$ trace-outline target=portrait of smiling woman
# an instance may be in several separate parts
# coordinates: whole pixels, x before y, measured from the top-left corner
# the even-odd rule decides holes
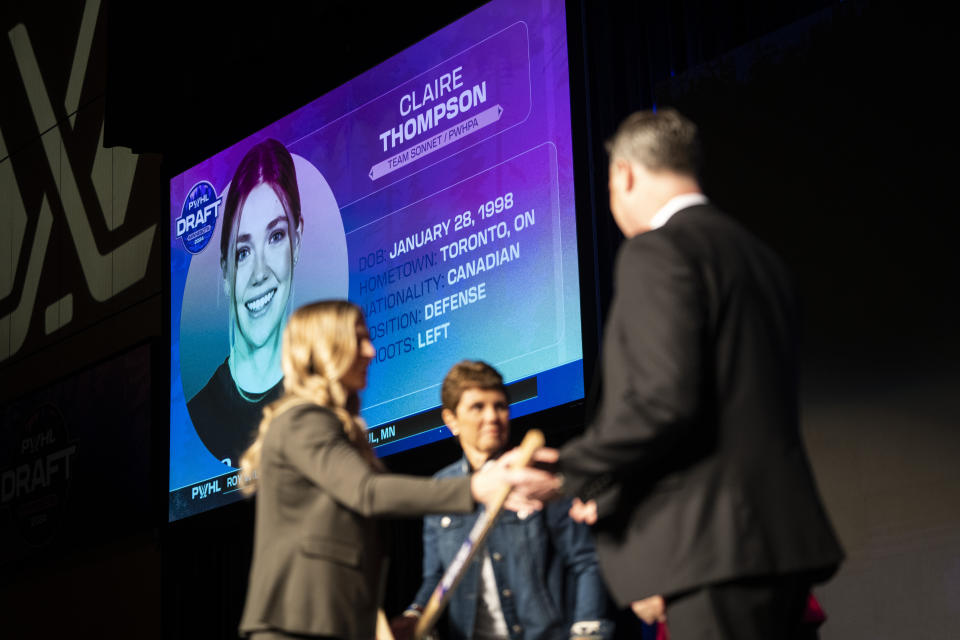
[[[259,423],[263,408],[282,394],[281,340],[292,297],[293,273],[299,258],[304,225],[294,162],[287,149],[275,139],[265,139],[250,149],[238,164],[228,189],[223,210],[220,240],[220,265],[223,289],[229,308],[228,355],[201,389],[186,404],[197,433],[209,451],[220,461],[230,466],[237,466],[240,455],[250,443],[251,433]]]

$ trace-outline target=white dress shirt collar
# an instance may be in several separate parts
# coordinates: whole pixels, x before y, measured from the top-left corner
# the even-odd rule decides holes
[[[683,209],[693,206],[707,203],[708,199],[701,193],[688,193],[675,196],[669,200],[657,212],[653,217],[650,224],[651,229],[656,229],[664,225],[674,214]]]

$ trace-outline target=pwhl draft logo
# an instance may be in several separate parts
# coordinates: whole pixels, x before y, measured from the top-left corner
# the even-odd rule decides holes
[[[103,148],[103,100],[78,109],[85,80],[102,75],[101,65],[87,73],[92,50],[100,51],[106,35],[100,17],[100,0],[90,0],[83,8],[73,60],[63,62],[71,68],[61,104],[50,96],[49,86],[61,86],[64,68],[52,68],[49,55],[38,58],[37,51],[47,51],[43,37],[35,48],[25,23],[17,24],[6,33],[19,77],[13,74],[3,79],[0,92],[4,100],[29,105],[30,116],[0,123],[0,235],[10,235],[0,240],[0,363],[18,353],[29,335],[49,335],[71,323],[90,319],[74,317],[74,295],[84,294],[84,284],[94,302],[103,304],[145,277],[157,224],[132,232],[125,220],[140,157],[122,148]],[[35,128],[40,139],[5,156],[8,148],[3,135]],[[65,260],[72,242],[80,268]]]
[[[14,451],[8,452],[7,467],[0,470],[0,507],[10,509],[13,521],[23,541],[33,545],[42,545],[50,541],[56,533],[66,507],[78,446],[70,440],[63,417],[57,408],[47,403],[30,414],[16,430],[18,436],[13,439]]]
[[[213,234],[219,213],[219,209],[222,199],[217,197],[216,191],[212,184],[206,181],[201,181],[192,187],[183,203],[180,217],[176,221],[176,234],[181,240],[185,249],[191,253],[196,254],[200,252],[205,248]]]

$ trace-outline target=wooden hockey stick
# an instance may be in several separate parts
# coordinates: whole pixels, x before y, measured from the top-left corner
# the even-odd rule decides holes
[[[432,594],[418,622],[414,632],[414,640],[421,640],[427,635],[436,623],[449,600],[452,593],[459,583],[471,561],[482,547],[500,512],[512,488],[508,485],[504,485],[491,504],[480,515]],[[520,452],[517,459],[517,466],[526,466],[535,451],[544,445],[544,438],[541,431],[534,429],[527,432],[519,448]]]

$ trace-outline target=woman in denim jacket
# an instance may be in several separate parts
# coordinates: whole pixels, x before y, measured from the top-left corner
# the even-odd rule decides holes
[[[567,514],[569,502],[548,503],[541,512],[525,513],[503,512],[489,535],[484,549],[472,562],[449,602],[448,625],[441,637],[451,640],[608,638],[612,635],[612,624],[606,619],[607,597],[597,564],[589,528],[572,521]],[[436,479],[469,475],[505,450],[509,435],[509,404],[501,375],[484,362],[464,361],[454,366],[444,379],[442,390],[443,419],[462,446],[465,457],[436,473]],[[479,509],[469,514],[430,515],[424,519],[423,582],[410,608],[392,625],[399,638],[407,635],[480,513]]]

